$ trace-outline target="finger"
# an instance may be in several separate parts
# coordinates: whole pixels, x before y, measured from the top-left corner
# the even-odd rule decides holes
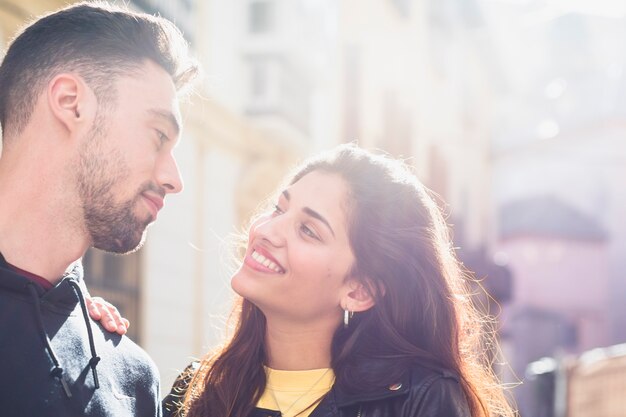
[[[97,303],[96,302],[95,297],[93,298],[89,297],[85,299],[90,317],[95,320],[98,321],[101,319],[101,315],[100,310]]]
[[[117,328],[117,333],[121,335],[122,335],[126,334],[128,325],[127,324],[128,320],[127,320],[121,316],[121,314],[118,309],[111,305],[111,312],[115,321]]]
[[[112,319],[115,326],[115,331],[121,335],[125,335],[127,328],[126,322],[125,324],[124,319],[119,311],[114,305],[110,303],[105,301],[107,311]]]
[[[126,319],[122,317],[120,317],[120,321],[118,323],[117,333],[121,335],[123,335],[127,333],[130,322]]]
[[[110,310],[106,305],[101,311],[101,312],[103,316],[101,322],[101,323],[105,328],[107,331],[112,332],[116,332],[117,330],[117,325],[113,315]]]

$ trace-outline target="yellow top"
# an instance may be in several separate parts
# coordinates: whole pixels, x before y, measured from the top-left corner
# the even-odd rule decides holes
[[[256,407],[280,411],[283,417],[308,417],[334,383],[335,377],[331,368],[327,368],[299,371],[292,371],[276,370],[266,367],[267,383],[266,388]]]

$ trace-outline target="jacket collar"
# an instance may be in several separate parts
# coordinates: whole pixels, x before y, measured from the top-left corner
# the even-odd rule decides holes
[[[334,395],[336,404],[340,408],[349,406],[364,402],[374,401],[406,395],[410,391],[411,379],[410,373],[407,372],[399,381],[388,386],[379,388],[374,391],[363,393],[352,393],[344,391],[338,386],[334,386],[332,390]]]
[[[352,393],[342,390],[338,385],[334,385],[328,394],[312,412],[309,417],[325,417],[329,416],[336,417],[340,416],[339,409],[356,406],[365,403],[399,397],[408,395],[410,391],[431,378],[438,375],[445,378],[451,378],[458,381],[459,377],[454,372],[436,367],[416,366],[402,376],[397,382],[385,387],[381,387],[373,391],[368,392]],[[279,411],[255,408],[250,417],[280,417]]]
[[[77,281],[85,293],[86,289],[83,280],[83,272],[81,262],[76,262],[71,269],[66,272],[60,282],[53,288],[47,291],[37,285],[34,287],[42,301],[47,302],[47,305],[52,305],[65,310],[71,311],[78,302],[74,291],[71,287],[68,281],[71,280]],[[10,268],[0,252],[0,288],[15,293],[31,298],[28,288],[29,280]]]
[[[442,368],[436,367],[414,366],[408,371],[396,382],[388,386],[379,388],[373,391],[354,393],[346,392],[336,385],[332,389],[330,395],[332,395],[337,407],[339,408],[351,406],[362,403],[387,399],[407,395],[411,389],[413,389],[426,381],[430,378],[438,375],[445,378],[451,378],[459,381],[458,376],[453,372]]]
[[[366,393],[347,393],[335,385],[328,394],[310,415],[310,417],[323,416],[339,416],[338,409],[351,406],[365,402],[380,400],[406,395],[409,392],[411,379],[408,373],[399,381],[387,387],[382,387],[372,392]],[[249,417],[279,417],[282,415],[278,411],[259,408],[255,408]]]

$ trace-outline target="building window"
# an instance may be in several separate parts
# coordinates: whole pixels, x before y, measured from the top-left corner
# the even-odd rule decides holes
[[[266,61],[262,61],[260,62],[255,62],[251,64],[251,94],[254,99],[263,99],[268,95],[269,69]]]
[[[350,45],[346,47],[344,54],[344,72],[343,76],[344,80],[343,94],[345,98],[343,111],[344,117],[344,132],[343,136],[346,141],[351,141],[361,137],[361,110],[360,112],[362,85],[360,81],[363,73],[362,66],[361,51],[358,45]]]
[[[247,105],[246,113],[251,116],[272,115],[280,115],[300,130],[307,132],[310,110],[310,89],[307,78],[283,57],[272,55],[264,55],[262,56],[248,56],[249,82],[249,101]]]
[[[93,249],[89,249],[83,258],[83,265],[86,284],[91,296],[100,296],[117,307],[123,316],[132,322],[127,335],[136,342],[140,344],[140,301],[141,251],[122,256],[108,253]]]
[[[252,34],[259,34],[268,33],[272,31],[274,24],[274,17],[275,9],[273,1],[263,0],[254,0],[250,2],[249,13],[249,29]]]
[[[412,128],[411,123],[410,109],[399,100],[397,92],[389,91],[385,94],[382,104],[383,128],[383,133],[379,140],[379,147],[397,157],[408,157],[413,154],[412,150],[411,135]]]
[[[186,39],[193,43],[196,23],[194,12],[195,6],[195,0],[130,0],[134,5],[146,12],[152,14],[156,13],[172,21],[181,31]]]
[[[430,165],[429,163],[428,187],[439,195],[443,201],[449,201],[449,184],[447,163],[445,157],[440,148],[435,145],[431,145],[429,151],[429,157]]]
[[[410,13],[410,0],[392,0],[391,2],[393,5],[395,7],[402,17],[408,17]]]

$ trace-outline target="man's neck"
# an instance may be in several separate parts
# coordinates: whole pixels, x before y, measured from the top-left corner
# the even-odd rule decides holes
[[[7,228],[0,225],[0,251],[8,263],[16,267],[42,277],[54,285],[58,283],[64,274],[84,253],[86,246],[80,243],[80,239],[73,239],[60,233],[55,233],[54,227],[28,227],[24,228],[19,226]],[[4,221],[0,216],[0,224]]]
[[[78,214],[71,208],[76,204],[60,191],[67,187],[61,170],[52,160],[47,164],[42,161],[30,161],[26,158],[13,158],[3,154],[0,163],[0,239],[0,251],[8,263],[49,280],[52,284],[56,284],[68,268],[85,253],[90,243],[86,232],[79,227]]]

